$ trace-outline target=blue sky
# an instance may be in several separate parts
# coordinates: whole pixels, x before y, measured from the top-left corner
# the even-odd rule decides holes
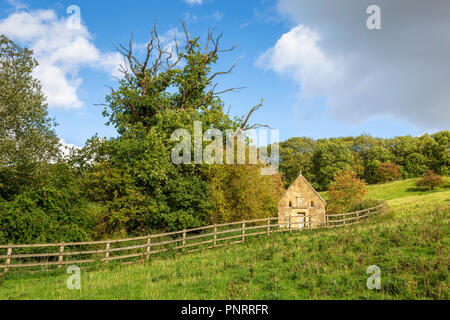
[[[418,135],[448,128],[449,120],[446,112],[439,112],[440,104],[448,105],[447,94],[438,92],[442,98],[439,103],[431,101],[427,106],[414,106],[403,108],[401,101],[408,93],[408,86],[421,88],[421,82],[408,84],[393,91],[393,85],[384,85],[383,77],[392,78],[392,74],[382,74],[370,88],[360,88],[358,84],[376,78],[378,73],[369,68],[361,75],[351,70],[362,70],[354,58],[353,52],[359,53],[362,62],[365,58],[364,51],[350,47],[355,44],[344,40],[350,38],[343,30],[340,34],[331,34],[343,26],[336,20],[330,19],[325,22],[317,17],[317,8],[311,8],[311,15],[302,7],[298,7],[300,2],[267,0],[226,1],[212,0],[195,1],[173,0],[160,1],[144,0],[114,1],[110,0],[80,1],[32,1],[0,0],[0,31],[21,44],[37,48],[38,57],[50,71],[41,70],[39,74],[46,83],[45,88],[50,92],[49,113],[58,122],[57,133],[66,143],[82,146],[88,138],[97,133],[101,136],[115,135],[114,129],[105,125],[106,120],[102,115],[103,107],[94,105],[103,102],[108,90],[106,86],[117,84],[112,77],[115,61],[114,44],[127,43],[132,31],[137,44],[146,42],[155,22],[161,35],[175,28],[181,29],[180,20],[185,20],[190,34],[205,38],[208,28],[215,28],[217,33],[223,33],[222,47],[238,46],[233,52],[223,54],[216,68],[225,69],[237,61],[237,67],[232,73],[218,80],[221,88],[246,86],[243,90],[221,96],[232,115],[243,115],[264,97],[264,107],[252,116],[253,123],[264,123],[280,130],[280,140],[295,136],[307,136],[315,138],[368,134],[383,137],[402,135]],[[60,45],[70,47],[71,38],[54,37],[51,33],[58,29],[57,23],[67,19],[66,9],[72,4],[80,7],[83,29],[82,35],[89,43],[88,52],[78,51],[70,59],[48,58]],[[421,121],[426,117],[420,113],[428,107],[428,114],[439,113],[442,121]],[[389,57],[376,56],[373,62],[388,70]],[[428,56],[421,52],[416,63],[427,69]],[[355,32],[364,34],[365,39],[374,36],[361,26]],[[42,33],[19,32],[30,27],[34,30],[44,25]],[[55,46],[54,49],[42,48],[42,39]],[[405,83],[404,72],[398,69],[399,83]],[[370,40],[368,47],[375,41],[382,41],[384,36],[374,35],[379,38]],[[365,22],[367,12],[357,12]],[[342,45],[327,40],[342,39]],[[54,13],[43,18],[42,11]],[[73,101],[72,106],[60,101]],[[337,80],[326,82],[335,75]],[[63,96],[70,91],[71,96]],[[40,14],[41,18],[32,20]]]

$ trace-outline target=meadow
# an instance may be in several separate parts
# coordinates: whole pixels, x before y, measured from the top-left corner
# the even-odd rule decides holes
[[[67,275],[62,270],[43,273],[10,272],[0,277],[0,299],[449,299],[449,253],[450,179],[446,178],[446,187],[431,191],[415,188],[413,179],[369,186],[368,198],[385,200],[389,208],[382,215],[372,218],[363,224],[334,230],[313,230],[274,234],[251,239],[242,244],[189,254],[168,254],[155,257],[144,263],[126,264],[112,264],[108,266],[98,266],[81,272],[81,290],[69,290],[66,286]],[[367,269],[372,264],[381,268],[381,290],[371,290],[366,287]]]

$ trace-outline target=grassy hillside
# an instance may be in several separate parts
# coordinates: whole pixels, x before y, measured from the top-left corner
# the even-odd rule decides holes
[[[420,188],[416,187],[414,183],[418,180],[416,179],[412,179],[400,180],[388,183],[371,185],[368,185],[368,192],[365,198],[373,199],[386,200],[390,200],[405,197],[409,197],[415,195],[425,195],[443,191],[450,190],[450,177],[443,177],[446,183],[443,188],[441,188],[434,190],[430,190],[426,188]],[[319,192],[325,200],[328,198],[326,190],[325,192]]]
[[[413,184],[413,180],[407,180],[370,187],[369,197],[388,199],[389,211],[365,224],[351,228],[321,231],[306,231],[278,234],[249,240],[244,244],[186,255],[175,255],[168,257],[155,257],[150,263],[101,267],[97,270],[82,273],[82,288],[78,291],[67,290],[65,283],[68,274],[48,274],[24,275],[12,273],[0,282],[0,299],[417,299],[450,299],[448,268],[450,241],[449,234],[450,190],[446,188],[422,194],[420,190],[408,190]],[[381,269],[381,290],[369,290],[366,286],[366,268],[370,265],[378,265]]]

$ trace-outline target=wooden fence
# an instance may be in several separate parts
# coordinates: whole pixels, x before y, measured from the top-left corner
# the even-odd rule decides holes
[[[249,237],[261,235],[269,235],[274,232],[334,228],[347,226],[358,223],[379,212],[383,209],[383,205],[355,212],[327,215],[324,222],[303,221],[299,227],[298,222],[279,223],[277,217],[251,220],[213,225],[174,232],[155,234],[139,237],[123,239],[82,242],[43,244],[18,244],[0,245],[0,269],[6,272],[12,268],[30,268],[55,266],[60,269],[63,265],[100,262],[106,264],[110,261],[116,260],[135,259],[143,260],[148,259],[151,255],[172,250],[190,252],[243,242]]]

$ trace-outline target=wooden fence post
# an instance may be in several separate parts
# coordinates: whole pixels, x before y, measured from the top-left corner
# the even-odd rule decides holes
[[[213,244],[215,248],[217,245],[217,227],[215,224],[214,228],[213,237],[214,237]]]
[[[289,231],[291,228],[291,215],[289,215],[288,228]]]
[[[107,264],[109,262],[108,259],[110,255],[110,244],[112,243],[108,242],[106,244],[105,259],[105,264]]]
[[[186,231],[184,231],[183,234],[183,240],[182,244],[183,248],[185,248],[186,242]]]
[[[242,224],[242,242],[245,242],[245,228],[246,224],[244,221]]]
[[[151,237],[150,235],[147,239],[146,254],[146,259],[148,260],[150,255],[151,247]]]
[[[271,235],[270,234],[270,218],[268,218],[267,223],[267,236]]]
[[[63,261],[64,244],[62,243],[61,242],[59,252],[58,265],[58,269],[60,269],[62,265]]]
[[[11,258],[10,258],[12,254],[12,247],[9,247],[7,250],[7,256],[8,256],[6,260],[6,265],[9,265],[11,261]],[[10,269],[6,267],[4,270],[4,272],[8,272],[9,270]]]

